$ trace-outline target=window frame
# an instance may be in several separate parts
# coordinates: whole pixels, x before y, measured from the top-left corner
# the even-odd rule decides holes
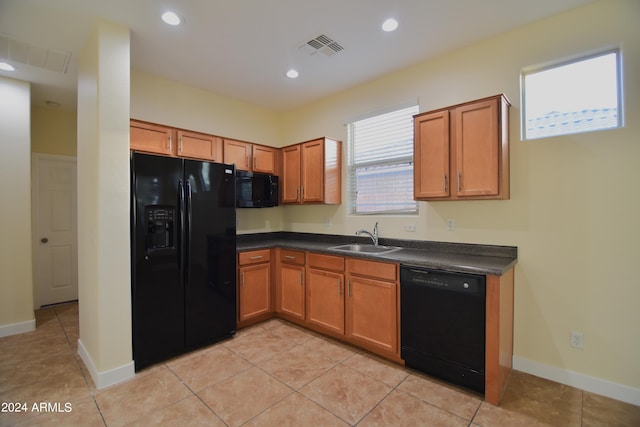
[[[417,215],[419,207],[418,202],[412,197],[414,208],[408,209],[384,210],[379,210],[368,212],[357,212],[357,184],[355,180],[358,169],[365,168],[371,168],[397,165],[398,166],[407,165],[411,168],[410,179],[412,183],[414,178],[412,170],[414,163],[413,136],[410,143],[411,147],[410,154],[405,156],[391,159],[380,159],[354,163],[355,159],[354,126],[357,122],[411,108],[414,110],[410,112],[411,120],[411,134],[413,135],[413,116],[419,113],[419,105],[416,99],[415,100],[383,109],[377,110],[350,120],[346,123],[348,136],[347,137],[347,183],[348,213],[355,216],[378,215]],[[411,185],[413,195],[413,183]]]
[[[567,59],[547,63],[540,65],[528,67],[522,69],[520,75],[521,112],[520,124],[522,141],[531,141],[549,138],[580,134],[584,133],[610,130],[617,129],[624,127],[623,93],[622,54],[622,49],[618,46],[591,52],[586,54],[576,55]],[[614,54],[616,68],[615,72],[616,96],[617,100],[616,111],[616,125],[608,127],[587,129],[578,129],[562,133],[536,136],[527,136],[527,108],[526,77],[529,75],[555,69],[585,61],[605,56],[610,54]]]

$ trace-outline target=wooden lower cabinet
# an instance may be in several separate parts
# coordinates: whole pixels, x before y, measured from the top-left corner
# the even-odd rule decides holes
[[[398,268],[396,264],[383,263],[357,259],[347,259],[346,326],[346,336],[349,340],[370,350],[384,354],[391,357],[399,357],[399,314],[398,305],[399,301]]]
[[[308,285],[307,296],[308,314],[307,319],[308,323],[341,335],[345,332],[344,274],[335,272],[325,271],[313,268],[309,268],[307,272],[307,279]]]
[[[271,271],[270,250],[258,250],[254,251],[241,252],[238,256],[238,322],[239,326],[250,324],[252,320],[259,321],[270,317],[272,312],[271,307]]]
[[[307,315],[306,319],[308,324],[340,336],[344,335],[345,329],[345,309],[344,292],[345,288],[344,271],[344,257],[312,253],[308,255],[307,270]]]
[[[349,287],[346,310],[346,336],[354,341],[362,344],[371,349],[377,348],[383,351],[395,354],[398,352],[397,313],[397,284],[373,279],[350,276],[349,281]]]
[[[304,252],[278,249],[278,270],[276,282],[276,312],[297,320],[304,320],[305,316],[305,256]]]

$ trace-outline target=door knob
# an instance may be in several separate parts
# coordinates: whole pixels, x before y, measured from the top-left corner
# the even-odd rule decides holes
[[[41,239],[42,244],[43,243],[47,243],[48,242],[48,238],[45,237]]]

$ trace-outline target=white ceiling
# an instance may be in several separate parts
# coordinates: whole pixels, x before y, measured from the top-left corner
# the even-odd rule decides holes
[[[131,28],[131,64],[133,69],[148,72],[275,110],[284,111],[468,44],[593,1],[587,0],[326,0],[319,1],[299,0],[0,0],[0,35],[45,48],[70,52],[71,57],[66,74],[15,63],[15,72],[0,71],[0,75],[32,82],[32,102],[39,105],[51,100],[68,109],[76,109],[77,58],[96,18],[100,17]],[[311,56],[298,48],[320,34],[328,35],[345,48],[331,57],[318,53]],[[171,8],[185,19],[185,25],[171,28],[159,20],[161,13]],[[395,17],[401,25],[394,33],[385,33],[379,27],[386,17]],[[284,73],[294,66],[300,73],[299,79],[289,80]]]

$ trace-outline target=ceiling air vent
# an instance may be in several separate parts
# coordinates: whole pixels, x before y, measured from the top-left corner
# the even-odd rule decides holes
[[[310,40],[298,48],[310,55],[313,55],[319,52],[323,53],[326,56],[331,56],[345,49],[338,43],[329,37],[323,34],[321,34],[316,37]]]
[[[16,40],[0,33],[0,57],[12,61],[60,73],[66,73],[71,54],[69,52],[36,46],[27,42]]]

